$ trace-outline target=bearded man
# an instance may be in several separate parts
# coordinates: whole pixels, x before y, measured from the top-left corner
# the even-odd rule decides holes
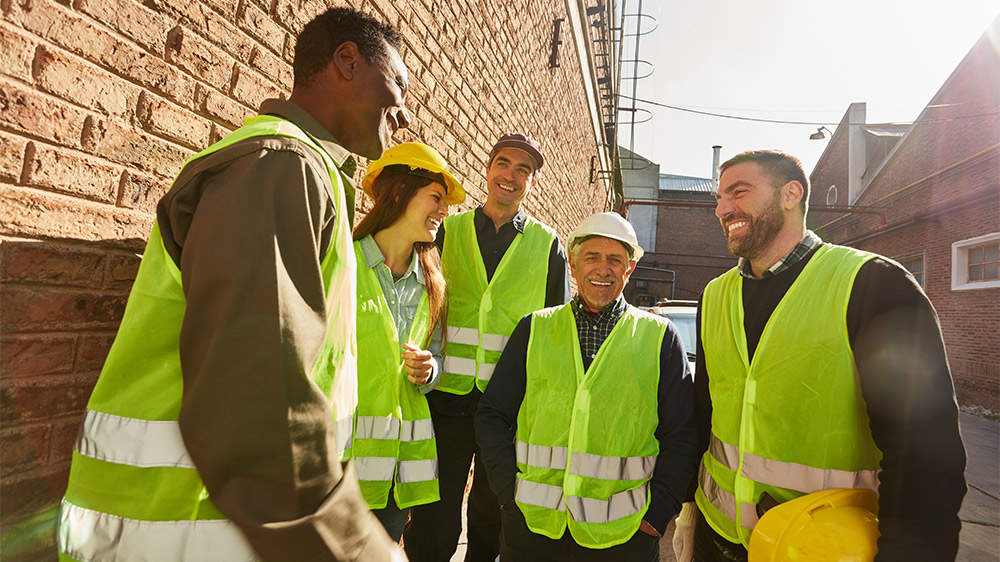
[[[674,543],[678,561],[745,561],[752,532],[762,514],[772,506],[829,488],[867,489],[878,495],[878,561],[955,560],[961,523],[957,515],[966,489],[964,477],[965,454],[958,427],[958,410],[936,312],[914,278],[896,262],[868,252],[824,243],[805,227],[809,184],[798,158],[776,151],[746,151],[722,164],[716,211],[731,253],[740,258],[737,266],[708,284],[698,307],[699,336],[695,381],[696,413],[702,459],[696,488],[677,521]]]

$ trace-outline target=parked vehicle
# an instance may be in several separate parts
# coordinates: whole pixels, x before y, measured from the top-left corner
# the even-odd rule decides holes
[[[677,300],[661,299],[652,307],[646,308],[648,312],[665,317],[672,321],[677,328],[686,350],[691,371],[693,373],[695,368],[697,340],[698,336],[696,322],[697,301],[689,300]]]

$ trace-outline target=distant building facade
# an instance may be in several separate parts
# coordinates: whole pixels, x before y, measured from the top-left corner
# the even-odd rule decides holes
[[[810,204],[849,207],[849,212],[816,209],[809,213],[809,224],[824,240],[882,254],[902,263],[922,286],[938,312],[960,404],[1000,410],[1000,208],[1000,57],[985,34],[967,55],[911,126],[865,124],[865,104],[852,104],[812,173]],[[1000,35],[1000,18],[991,26],[994,37]]]

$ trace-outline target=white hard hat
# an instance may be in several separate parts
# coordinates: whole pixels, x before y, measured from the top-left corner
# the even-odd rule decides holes
[[[592,236],[601,236],[620,241],[633,249],[631,260],[638,261],[642,256],[644,252],[638,243],[634,229],[630,223],[619,214],[612,212],[605,212],[592,215],[583,220],[570,235],[567,242],[567,247],[571,252],[577,239]]]

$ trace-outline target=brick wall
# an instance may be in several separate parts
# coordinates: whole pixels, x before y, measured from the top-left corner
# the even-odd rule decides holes
[[[729,254],[722,230],[714,211],[715,200],[713,194],[701,192],[659,191],[660,202],[694,202],[711,207],[682,207],[658,206],[656,252],[645,253],[627,288],[626,298],[635,303],[635,295],[646,293],[653,295],[654,299],[671,297],[671,284],[667,281],[675,278],[674,299],[693,300],[697,299],[709,281],[736,265],[737,259]],[[661,281],[648,281],[648,289],[639,290],[634,282],[640,278],[657,278]],[[674,274],[644,268],[671,269]]]
[[[296,32],[325,7],[346,2],[331,0],[0,0],[0,375],[0,475],[2,558],[6,560],[54,560],[54,513],[66,484],[72,445],[85,404],[117,328],[153,218],[152,211],[186,157],[235,128],[267,97],[288,97],[292,83],[291,62]],[[527,210],[565,236],[585,215],[606,209],[607,188],[589,182],[590,159],[597,153],[574,35],[564,28],[558,68],[548,69],[553,18],[567,18],[565,1],[355,0],[347,2],[399,26],[406,44],[400,52],[410,72],[412,127],[396,140],[422,140],[440,149],[468,190],[466,209],[484,200],[485,159],[492,142],[505,131],[523,131],[541,139],[548,159],[541,184],[526,200]]]

